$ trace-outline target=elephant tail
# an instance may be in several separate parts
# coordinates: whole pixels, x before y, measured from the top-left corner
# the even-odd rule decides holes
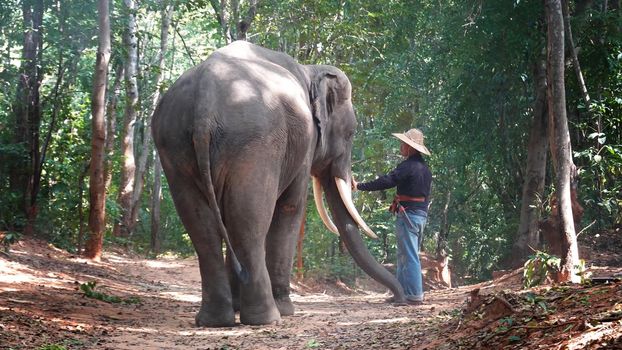
[[[219,234],[225,243],[230,255],[234,271],[241,283],[246,284],[249,280],[249,275],[248,271],[239,261],[235,253],[222,218],[221,212],[217,202],[211,174],[211,170],[209,153],[206,149],[205,145],[209,145],[211,137],[203,138],[198,142],[193,136],[193,141],[198,168],[201,175],[199,187],[204,196],[207,200],[208,204],[212,211],[216,220],[216,227]]]

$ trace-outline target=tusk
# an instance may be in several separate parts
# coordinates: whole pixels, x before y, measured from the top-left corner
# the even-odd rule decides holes
[[[333,222],[329,216],[325,206],[324,205],[322,197],[323,192],[322,187],[318,178],[314,176],[312,177],[314,200],[315,198],[315,204],[319,214],[323,222],[330,232],[335,233],[333,234],[339,235],[338,230]]]
[[[363,230],[367,236],[374,239],[378,239],[377,235],[372,231],[364,221],[358,212],[353,203],[352,198],[351,188],[342,178],[335,177],[335,181],[340,195],[343,202],[348,211],[352,217]]]

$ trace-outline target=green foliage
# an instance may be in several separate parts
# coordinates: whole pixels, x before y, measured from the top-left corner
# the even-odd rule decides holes
[[[306,348],[313,349],[320,348],[322,345],[323,344],[315,339],[310,339],[306,344]]]
[[[585,201],[591,217],[595,217],[600,227],[609,227],[622,223],[622,184],[616,180],[622,176],[622,138],[616,136],[617,125],[609,136],[602,132],[593,132],[587,135],[586,141],[592,141],[584,150],[575,152],[575,157],[583,166],[579,172],[581,179],[587,183],[594,185],[587,188],[588,195]],[[607,117],[606,108],[601,108],[597,105],[593,105],[593,110],[602,117]],[[618,119],[618,125],[622,125],[622,119]],[[612,143],[607,139],[613,139]]]
[[[579,56],[588,91],[592,100],[588,105],[579,92],[575,74],[570,74],[567,83],[570,88],[568,93],[572,111],[577,115],[572,124],[577,131],[573,140],[576,162],[580,169],[581,194],[584,199],[585,215],[590,222],[594,221],[598,224],[593,229],[598,230],[622,223],[622,187],[617,179],[621,176],[622,162],[622,136],[619,132],[622,128],[622,85],[622,34],[619,13],[600,11],[588,7],[585,12],[579,14],[572,23],[577,46],[581,48]]]
[[[103,301],[109,303],[137,304],[142,303],[138,297],[122,298],[116,296],[112,296],[101,292],[95,291],[96,285],[97,287],[97,282],[93,281],[88,281],[90,282],[83,283],[79,285],[79,289],[83,292],[85,296],[91,298]]]
[[[560,270],[561,259],[559,257],[540,251],[536,251],[534,255],[530,256],[524,265],[523,280],[524,287],[528,288],[542,284],[544,282],[554,274]]]
[[[527,303],[535,307],[536,307],[540,308],[545,314],[547,314],[554,310],[552,310],[547,302],[547,299],[540,295],[535,293],[529,292],[525,294],[525,299]]]
[[[8,232],[0,233],[0,243],[3,247],[5,252],[9,252],[10,246],[16,243],[20,240],[22,235],[18,232],[12,231],[6,231]]]
[[[65,350],[70,349],[83,348],[85,344],[82,340],[76,339],[65,339],[59,343],[47,344],[37,348],[37,350]]]
[[[516,335],[511,335],[513,336],[509,336],[508,339],[509,343],[516,343],[522,341],[522,339],[521,337]]]
[[[38,350],[67,350],[67,349],[64,345],[54,344],[47,344],[49,345],[45,345],[38,348]]]

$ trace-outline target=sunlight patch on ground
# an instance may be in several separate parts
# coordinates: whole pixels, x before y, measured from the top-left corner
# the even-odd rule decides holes
[[[152,328],[142,327],[136,327],[138,328],[132,327],[116,327],[116,330],[126,331],[130,332],[148,334],[154,334],[163,333],[161,332],[163,331]]]
[[[170,299],[187,302],[201,302],[201,296],[199,295],[193,295],[176,292],[162,292],[161,295],[166,296]]]
[[[168,269],[184,267],[186,260],[181,260],[170,257],[159,258],[157,259],[137,259],[120,255],[113,253],[108,253],[104,256],[109,262],[114,263],[120,263],[126,265],[142,265],[147,267],[156,269],[163,268]]]
[[[406,322],[411,321],[411,318],[407,317],[396,317],[398,318],[382,319],[372,320],[364,322],[364,324],[387,324],[402,323]],[[337,322],[336,325],[341,326],[354,326],[359,325],[362,323],[359,321],[355,321],[351,322]]]
[[[109,254],[105,254],[105,257],[109,262],[114,263],[129,264],[127,263],[134,264],[135,260],[111,253],[107,253]]]
[[[0,283],[38,283],[53,282],[53,279],[43,278],[34,276],[35,271],[28,267],[22,264],[0,260],[0,271],[2,271],[2,274],[0,274]]]
[[[620,331],[614,327],[601,329],[591,332],[585,333],[580,335],[575,339],[570,340],[567,345],[567,349],[571,350],[580,349],[584,349],[587,344],[600,340],[605,337],[610,336]],[[607,349],[604,346],[603,349]]]
[[[327,311],[322,310],[318,310],[316,309],[311,311],[300,308],[299,311],[297,308],[296,313],[298,315],[335,315],[340,313],[340,310],[325,310]]]
[[[222,337],[226,336],[229,337],[234,336],[238,336],[252,334],[256,332],[256,330],[252,328],[247,328],[240,326],[241,327],[229,328],[231,329],[223,328],[204,329],[196,330],[198,329],[177,331],[171,333],[177,334],[183,336],[189,336],[201,335],[218,336]]]
[[[0,275],[0,283],[10,283],[8,284],[15,283],[40,283],[44,282],[44,279],[36,278],[34,276],[22,275],[16,275],[2,274],[4,275]]]
[[[110,265],[106,263],[101,261],[97,261],[90,259],[82,257],[71,257],[66,260],[68,261],[79,264],[84,264],[92,266],[104,267],[109,268],[115,271],[117,271],[116,267]]]
[[[65,319],[55,318],[51,318],[50,321],[56,323],[60,328],[70,330],[83,330],[93,328],[93,325],[85,323],[72,321],[69,321]]]
[[[333,301],[336,299],[335,298],[329,295],[325,294],[308,294],[304,296],[305,297],[299,295],[293,294],[290,295],[293,301],[301,300],[300,301],[304,300],[304,302],[326,302]]]
[[[211,329],[209,328],[197,329],[199,328],[183,330],[165,330],[146,327],[117,327],[116,330],[126,331],[128,332],[146,334],[166,334],[182,336],[202,336],[200,335],[208,336],[231,337],[252,334],[256,331],[250,327],[238,326],[240,327],[226,328],[215,328]]]
[[[396,317],[398,318],[384,319],[372,320],[365,323],[380,324],[385,324],[400,323],[407,322],[411,320],[409,317]]]
[[[160,260],[144,260],[146,261],[142,261],[142,264],[150,268],[176,268],[183,267],[184,265],[177,262],[172,261]]]

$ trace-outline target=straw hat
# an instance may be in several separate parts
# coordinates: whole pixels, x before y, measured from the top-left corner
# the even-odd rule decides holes
[[[426,155],[430,155],[429,151],[424,144],[424,134],[418,129],[414,128],[409,130],[405,133],[393,133],[392,135],[414,148],[416,150]]]

